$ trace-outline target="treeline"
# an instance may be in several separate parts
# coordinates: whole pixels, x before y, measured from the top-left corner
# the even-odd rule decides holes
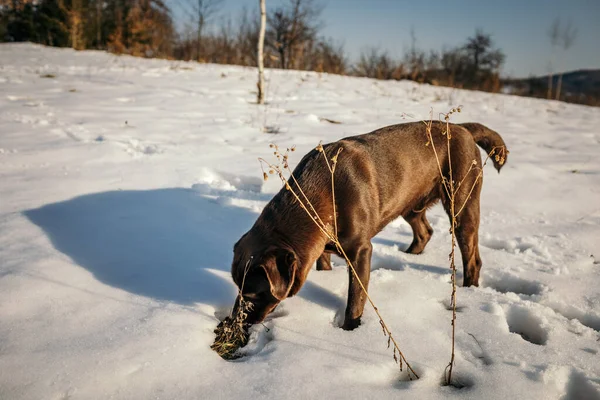
[[[153,57],[168,57],[173,51],[177,39],[170,10],[162,0],[0,0],[0,40],[17,42],[30,41],[50,46],[71,47],[78,50],[89,49],[102,49],[117,53],[128,53],[136,56]]]
[[[412,45],[401,60],[395,60],[389,56],[387,52],[372,48],[363,51],[358,62],[353,68],[352,72],[357,75],[381,79],[407,79],[430,84],[482,90],[496,92],[500,91],[502,84],[500,78],[499,71],[505,60],[505,56],[501,50],[494,48],[491,36],[478,29],[473,36],[468,38],[463,45],[438,51],[432,50],[427,53],[415,46],[415,35],[412,31]]]
[[[80,49],[99,49],[145,57],[155,57],[247,66],[255,66],[260,17],[256,11],[245,10],[234,19],[219,19],[220,23],[216,23],[222,0],[90,0],[0,0],[0,41],[30,41],[47,45]],[[493,91],[501,90],[499,72],[505,58],[501,50],[495,48],[489,34],[478,31],[461,46],[428,52],[417,47],[414,31],[410,47],[400,60],[393,59],[386,51],[375,48],[364,49],[355,63],[350,62],[343,45],[321,35],[323,25],[320,18],[323,6],[315,0],[288,0],[285,4],[271,9],[268,14],[265,44],[265,67],[304,70],[361,76],[382,79],[409,79],[433,84]],[[207,32],[206,25],[212,21],[213,30]],[[176,20],[173,16],[174,12],[180,14]],[[175,19],[179,24],[176,30]]]
[[[322,24],[319,17],[323,8],[314,0],[288,0],[287,4],[272,9],[268,14],[265,41],[265,67],[272,68],[307,70],[339,74],[346,74],[350,72],[350,64],[342,45],[320,35]],[[225,64],[234,64],[246,66],[257,66],[257,46],[260,24],[258,11],[243,10],[236,20],[224,19],[216,30],[206,34],[202,34],[202,23],[197,22],[211,16],[216,5],[220,4],[220,0],[191,0],[197,2],[197,7],[183,8],[193,20],[185,26],[178,39],[172,56],[178,59]]]

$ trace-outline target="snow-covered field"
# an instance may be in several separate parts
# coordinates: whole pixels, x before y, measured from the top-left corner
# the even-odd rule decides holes
[[[600,109],[540,100],[449,89],[404,82],[387,82],[294,71],[267,71],[269,106],[255,106],[255,69],[142,59],[21,44],[0,45],[0,399],[106,399],[347,398],[600,399]],[[453,122],[478,121],[502,134],[512,154],[501,175],[488,165],[483,189],[480,237],[483,266],[481,288],[460,288],[455,375],[463,390],[439,385],[450,356],[449,272],[447,268],[449,241],[447,218],[439,206],[428,213],[436,233],[422,256],[402,253],[411,241],[410,227],[402,220],[395,221],[374,239],[374,258],[370,292],[421,380],[409,382],[397,369],[373,311],[366,307],[362,326],[350,333],[340,329],[347,287],[346,269],[338,258],[333,271],[313,272],[298,296],[285,301],[263,325],[255,326],[244,358],[228,363],[209,349],[218,320],[226,315],[236,293],[229,274],[233,244],[252,225],[262,207],[279,188],[275,180],[263,184],[257,157],[271,154],[268,143],[298,147],[293,163],[321,140],[327,142],[395,123],[436,115],[458,105],[464,106]]]

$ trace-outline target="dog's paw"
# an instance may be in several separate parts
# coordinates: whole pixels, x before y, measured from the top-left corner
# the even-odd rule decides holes
[[[332,268],[331,264],[321,263],[317,263],[316,268],[317,271],[331,271],[332,269]]]
[[[361,325],[361,318],[359,317],[357,318],[346,318],[343,325],[342,324],[342,329],[349,331],[356,329],[357,327]]]
[[[469,287],[473,286],[478,287],[479,285],[479,281],[480,280],[471,278],[472,277],[465,276],[463,280],[463,287]]]

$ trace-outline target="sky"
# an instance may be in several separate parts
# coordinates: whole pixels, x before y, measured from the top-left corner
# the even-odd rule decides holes
[[[600,0],[436,0],[320,0],[324,8],[321,17],[323,24],[321,34],[343,44],[352,61],[357,59],[361,51],[368,46],[375,46],[388,51],[390,55],[400,58],[411,43],[410,34],[412,27],[416,35],[416,46],[424,50],[435,49],[460,45],[479,28],[492,35],[495,45],[503,50],[506,55],[506,61],[502,71],[504,76],[519,77],[548,74],[551,64],[554,71],[565,71],[588,68],[600,68]],[[547,33],[552,21],[558,17],[565,23],[569,21],[577,28],[578,34],[572,47],[566,51],[560,48],[553,49]],[[257,8],[258,0],[224,0],[219,17],[215,18],[214,24],[221,18],[238,15],[244,6],[250,9]],[[268,10],[285,3],[289,0],[266,0]]]

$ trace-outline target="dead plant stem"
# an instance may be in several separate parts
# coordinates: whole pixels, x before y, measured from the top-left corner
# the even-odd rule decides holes
[[[404,362],[408,369],[408,378],[412,380],[411,372],[417,380],[419,376],[409,364],[392,334],[364,285],[338,238],[337,215],[335,196],[335,182],[334,178],[338,157],[343,148],[339,148],[336,154],[330,162],[321,144],[316,149],[323,154],[326,164],[331,176],[331,184],[333,208],[333,214],[332,218],[334,223],[333,232],[327,229],[327,225],[320,217],[314,206],[289,168],[287,160],[289,149],[282,157],[277,146],[270,145],[276,149],[275,154],[280,162],[277,166],[259,157],[262,169],[264,163],[269,169],[270,174],[276,173],[284,184],[286,189],[292,194],[301,207],[308,215],[313,222],[325,236],[326,238],[334,244],[338,252],[345,260],[354,277],[355,277],[373,309],[378,317],[384,333],[388,338],[388,347],[392,341],[394,348],[394,359],[399,365],[402,372]],[[292,181],[300,194],[290,185],[288,180],[285,178],[284,171],[288,172]],[[268,176],[263,167],[263,175],[266,180]],[[398,351],[399,359],[395,356]]]

